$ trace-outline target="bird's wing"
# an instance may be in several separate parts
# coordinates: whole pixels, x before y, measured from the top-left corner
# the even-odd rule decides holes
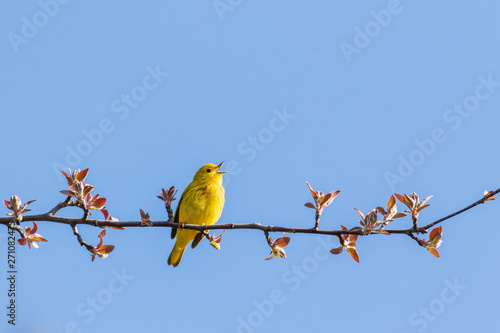
[[[176,210],[174,216],[174,221],[172,222],[179,222],[179,216],[180,208],[184,195],[181,195],[181,197],[176,208]],[[171,239],[173,239],[176,237],[177,229],[176,227],[172,227],[171,234]]]
[[[204,239],[205,235],[201,232],[199,232],[195,237],[191,245],[192,250],[193,249]]]

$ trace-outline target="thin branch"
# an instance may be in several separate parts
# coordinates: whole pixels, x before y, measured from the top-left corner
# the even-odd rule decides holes
[[[415,232],[418,232],[419,231],[418,224],[418,220],[413,214],[412,216],[413,228],[411,229]]]
[[[315,215],[315,225],[314,229],[317,230],[319,229],[319,224],[322,213],[322,209],[316,208]]]
[[[421,228],[425,229],[428,229],[442,222],[460,214],[480,204],[484,203],[487,199],[492,197],[497,194],[500,193],[500,188],[485,196],[479,200],[468,206],[462,209],[442,218],[435,221]]]
[[[70,224],[73,231],[73,233],[77,238],[77,239],[81,246],[85,246],[86,249],[91,252],[93,247],[83,240],[79,232],[75,223],[72,223]]]
[[[203,225],[183,224],[181,228],[202,231],[206,230],[229,229],[249,229],[260,230],[270,232],[284,232],[310,234],[337,235],[347,234],[368,235],[359,230],[352,231],[348,230],[344,231],[340,230],[325,230],[310,228],[304,228],[284,227],[268,225],[263,225],[259,223],[238,224],[230,223],[225,224]],[[43,215],[28,215],[24,216],[24,221],[39,221],[54,222],[64,224],[86,225],[98,227],[144,227],[141,221],[115,221],[91,219],[83,220],[80,218],[70,218],[54,216]],[[179,223],[168,221],[152,221],[152,227],[175,227],[179,228]],[[406,234],[413,231],[412,227],[411,229],[385,230],[389,233],[400,234]],[[13,219],[9,217],[0,217],[0,224],[8,224]]]
[[[337,235],[337,237],[342,247],[345,248],[345,241],[343,237],[341,236],[343,235]]]
[[[416,236],[412,233],[411,232],[406,234],[408,235],[408,236],[413,239],[421,246],[423,246],[422,243],[422,241]]]
[[[238,224],[230,223],[225,224],[203,225],[183,224],[182,228],[202,231],[206,230],[227,229],[246,229],[261,230],[265,232],[281,232],[311,234],[333,235],[338,236],[345,234],[367,235],[361,230],[324,230],[312,228],[304,228],[284,227],[268,225],[263,225],[259,223]],[[23,221],[42,221],[59,223],[71,225],[87,225],[97,227],[144,227],[141,221],[114,221],[93,219],[71,218],[54,216],[52,212],[62,208],[62,203],[59,203],[56,207],[47,213],[35,215],[23,215]],[[405,229],[385,229],[386,232],[392,234],[402,234],[425,233],[427,229],[446,220],[458,215],[482,203],[487,199],[499,193],[499,189],[480,199],[467,207],[415,230],[413,228]],[[154,221],[152,227],[179,227],[179,223],[173,222],[173,217],[166,221]],[[7,226],[15,223],[15,217],[0,217],[0,223]],[[66,206],[72,206],[71,202]],[[61,206],[56,210],[59,205]]]
[[[8,227],[9,228],[13,230],[19,231],[18,232],[22,238],[27,239],[28,237],[26,233],[25,233],[23,228],[19,225],[11,224],[9,224]]]
[[[166,201],[165,205],[165,209],[166,208],[169,220],[172,220],[174,218],[173,211],[171,207],[170,203],[167,203]]]
[[[88,220],[89,213],[89,209],[84,209],[84,214],[82,218],[84,221],[87,220]]]
[[[48,212],[45,214],[53,216],[55,214],[60,210],[66,207],[70,204],[71,198],[69,195],[64,201],[62,201],[59,203],[52,209]]]
[[[272,248],[273,244],[273,241],[269,234],[269,232],[270,231],[266,230],[264,232],[266,239],[267,242],[270,247]]]

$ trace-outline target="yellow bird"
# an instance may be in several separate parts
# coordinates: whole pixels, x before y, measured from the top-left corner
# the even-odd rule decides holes
[[[192,181],[184,191],[177,206],[174,218],[174,222],[178,222],[180,227],[183,224],[212,225],[216,223],[222,212],[225,200],[224,196],[225,191],[222,185],[222,176],[226,171],[219,171],[224,161],[218,165],[210,164],[205,165],[197,171]],[[204,237],[203,233],[194,230],[179,228],[172,228],[172,239],[177,235],[176,242],[168,259],[168,265],[178,266],[182,258],[184,252],[187,246],[193,239],[192,248],[196,247]]]

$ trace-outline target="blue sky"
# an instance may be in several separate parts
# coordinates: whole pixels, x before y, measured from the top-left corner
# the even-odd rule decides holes
[[[226,204],[219,223],[260,223],[296,227],[313,227],[315,213],[302,205],[311,200],[305,182],[322,191],[342,190],[338,198],[324,212],[320,227],[328,229],[357,226],[358,216],[353,207],[365,212],[386,203],[392,193],[417,193],[422,197],[435,195],[420,216],[425,224],[463,207],[499,186],[497,166],[500,90],[498,1],[469,2],[397,1],[313,1],[306,2],[221,0],[184,3],[177,1],[117,2],[40,0],[0,4],[1,60],[2,154],[0,199],[16,194],[24,201],[38,199],[31,207],[36,214],[47,211],[65,197],[58,192],[67,186],[58,170],[62,168],[91,168],[87,179],[107,201],[110,214],[122,220],[139,220],[139,208],[149,212],[153,220],[167,219],[162,203],[156,197],[162,189],[175,184],[181,192],[201,165],[226,160]],[[91,332],[163,330],[177,332],[347,331],[354,332],[490,332],[500,329],[496,316],[500,296],[497,240],[498,202],[489,203],[443,223],[444,233],[439,260],[406,236],[368,236],[358,240],[359,265],[344,253],[336,257],[326,252],[339,244],[335,238],[292,234],[286,259],[263,260],[270,252],[261,231],[226,231],[220,252],[205,243],[186,252],[180,266],[175,269],[165,264],[173,243],[166,228],[109,230],[104,242],[117,246],[108,258],[91,261],[88,252],[81,248],[67,225],[39,222],[39,232],[50,241],[36,250],[17,246],[17,326],[7,325],[7,279],[0,283],[2,332]],[[80,231],[87,242],[97,245],[99,229],[81,226]],[[393,221],[392,228],[409,228],[410,218]],[[6,230],[0,230],[0,248],[7,252]],[[59,215],[80,217],[78,209],[66,208]]]

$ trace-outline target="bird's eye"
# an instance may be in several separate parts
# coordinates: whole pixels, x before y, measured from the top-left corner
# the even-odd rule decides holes
[[[207,169],[206,171],[207,173],[211,172],[211,169]]]

